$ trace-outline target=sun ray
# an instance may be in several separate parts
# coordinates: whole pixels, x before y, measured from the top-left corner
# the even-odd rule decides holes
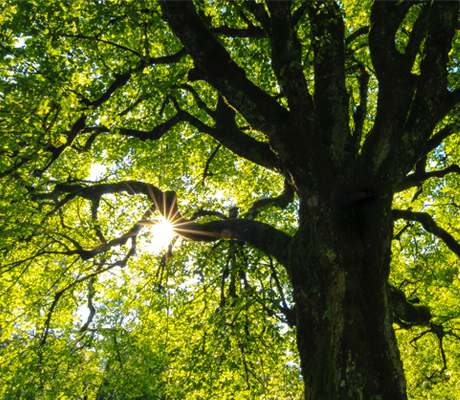
[[[158,216],[154,218],[154,219],[148,229],[148,234],[150,238],[149,243],[147,246],[148,251],[154,253],[158,253],[166,249],[173,239],[177,234],[173,231],[173,224],[166,218],[162,216]]]

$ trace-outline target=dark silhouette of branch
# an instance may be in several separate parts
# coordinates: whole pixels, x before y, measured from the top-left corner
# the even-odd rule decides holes
[[[454,237],[441,227],[437,225],[433,219],[428,213],[420,212],[415,212],[407,210],[393,210],[392,212],[395,220],[399,219],[403,219],[407,220],[414,221],[421,223],[424,229],[444,241],[447,247],[452,251],[458,256],[460,257],[460,243],[458,243]]]
[[[390,285],[391,300],[395,321],[399,325],[405,329],[408,329],[413,326],[425,326],[429,324],[432,316],[430,310],[427,306],[414,304],[408,301],[403,291]]]
[[[294,195],[295,193],[293,187],[285,180],[284,187],[284,192],[279,196],[265,199],[261,199],[255,202],[245,215],[244,218],[255,219],[258,215],[261,209],[270,206],[274,206],[278,207],[282,209],[286,208],[294,199]]]
[[[460,174],[460,166],[455,164],[440,170],[419,173],[415,172],[407,176],[400,186],[398,187],[396,191],[399,192],[416,186],[420,186],[422,183],[431,178],[441,178],[451,173]]]
[[[206,163],[204,170],[202,179],[201,184],[204,185],[206,177],[214,175],[213,174],[213,173],[209,171],[209,167],[211,162],[221,147],[221,144],[219,144],[213,151],[207,160]]]

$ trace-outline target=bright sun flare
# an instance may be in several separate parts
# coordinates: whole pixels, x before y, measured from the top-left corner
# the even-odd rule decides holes
[[[154,219],[154,224],[149,227],[149,243],[147,246],[149,252],[156,253],[165,250],[172,240],[175,235],[176,235],[173,230],[173,225],[166,219],[162,215]]]

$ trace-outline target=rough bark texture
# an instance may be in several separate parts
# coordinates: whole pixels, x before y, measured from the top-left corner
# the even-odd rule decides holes
[[[372,398],[405,399],[405,380],[392,326],[392,315],[389,296],[388,279],[390,263],[390,245],[392,237],[391,199],[387,196],[357,203],[341,210],[334,210],[327,198],[306,206],[308,219],[297,234],[291,246],[290,261],[297,319],[297,339],[305,385],[305,399],[367,399]]]

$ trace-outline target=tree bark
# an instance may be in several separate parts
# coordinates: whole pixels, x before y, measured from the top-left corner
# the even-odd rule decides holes
[[[406,399],[405,379],[392,324],[392,314],[388,282],[393,226],[391,211],[391,194],[366,199],[339,209],[334,207],[329,198],[310,199],[302,202],[306,218],[292,242],[289,265],[294,291],[294,297],[297,322],[297,341],[305,387],[305,399],[326,400],[341,399]]]

